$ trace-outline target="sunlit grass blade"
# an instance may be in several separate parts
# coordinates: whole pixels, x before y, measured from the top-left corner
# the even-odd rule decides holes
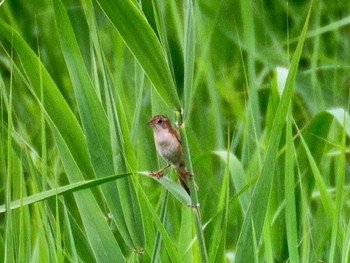
[[[295,154],[293,141],[292,126],[292,109],[291,105],[287,114],[286,129],[286,143],[285,166],[285,200],[286,204],[285,207],[286,233],[287,237],[288,247],[290,262],[295,262],[295,263],[299,261],[298,250],[297,212],[296,208],[295,187],[294,165],[295,159]]]
[[[65,152],[74,160],[75,168],[80,173],[76,173],[68,169],[69,179],[72,182],[83,180],[82,173],[89,175],[93,173],[91,167],[83,134],[77,121],[46,70],[42,65],[39,59],[22,38],[8,26],[4,22],[0,20],[0,34],[12,42],[13,46],[21,60],[24,71],[31,85],[30,88],[36,98],[40,98],[40,82],[45,83],[45,110],[53,125],[54,125],[60,141],[64,147]],[[107,260],[119,260],[124,257],[118,252],[119,247],[107,226],[100,225],[104,219],[92,194],[88,199],[83,198],[78,201],[83,222],[92,227],[87,227],[86,230],[90,238],[92,249],[96,252],[95,257]],[[106,250],[108,246],[104,244],[101,250],[100,236],[104,236],[103,240],[111,247],[112,254]],[[97,229],[103,232],[96,233]],[[40,74],[38,74],[38,68],[40,68]],[[84,203],[89,200],[88,204]],[[79,169],[75,166],[78,165]]]
[[[77,100],[80,115],[84,129],[94,171],[98,178],[113,174],[114,168],[110,131],[107,116],[98,98],[89,75],[86,68],[67,14],[63,6],[58,0],[53,3],[58,30],[62,49],[72,81]],[[114,184],[107,184],[102,186],[103,193],[109,208],[117,224],[119,230],[128,244],[137,250],[144,247],[144,236],[141,215],[135,191],[133,191],[133,186],[125,179],[125,184],[118,187]],[[122,161],[116,164],[121,169],[125,168]],[[123,201],[128,204],[133,204],[123,206]],[[129,222],[131,218],[133,218],[133,222]]]
[[[168,234],[157,213],[152,205],[148,199],[147,195],[146,194],[143,190],[144,189],[140,189],[140,194],[143,200],[144,200],[144,204],[146,205],[148,210],[151,214],[152,215],[152,219],[154,222],[161,236],[164,243],[165,248],[169,255],[169,256],[173,262],[182,262],[178,252],[176,248],[176,245],[172,240]]]
[[[172,55],[170,43],[171,39],[168,38],[168,33],[174,35],[175,40],[176,38],[177,32],[173,32],[179,28],[175,25],[175,30],[171,32],[168,32],[168,28],[170,27],[166,21],[169,21],[169,17],[175,17],[168,14],[173,12],[172,5],[175,5],[169,1],[155,0],[152,1],[153,13],[154,17],[158,36],[167,59],[168,64],[172,75],[174,79],[176,85],[176,78],[174,65]]]
[[[345,235],[344,242],[342,248],[342,262],[348,262],[350,258],[350,228],[348,225]]]
[[[138,90],[135,113],[134,112],[133,121],[130,131],[131,131],[131,135],[130,137],[134,145],[135,145],[137,137],[137,132],[140,125],[140,118],[142,110],[142,101],[143,97],[145,73],[137,61],[135,61],[135,77],[136,81],[135,82],[136,90]]]
[[[131,175],[129,172],[125,174],[121,174],[108,176],[102,178],[90,180],[85,180],[67,185],[58,187],[54,189],[47,190],[42,192],[25,197],[23,199],[12,201],[10,204],[9,209],[12,210],[41,201],[54,197],[82,190],[87,189],[98,186],[102,184],[122,178]],[[0,213],[3,213],[7,211],[5,205],[0,205]]]
[[[319,192],[321,201],[323,205],[325,212],[325,213],[329,218],[332,222],[333,221],[335,216],[335,212],[334,203],[328,191],[326,182],[325,182],[314,158],[305,140],[301,134],[300,138],[307,155],[315,182]],[[340,230],[339,231],[340,241],[338,242],[342,242],[344,233],[342,229]]]
[[[184,117],[186,120],[190,108],[191,102],[193,98],[194,89],[193,84],[194,68],[195,56],[195,45],[196,41],[195,34],[195,29],[194,12],[193,7],[192,0],[187,0],[183,2],[184,8],[184,45],[183,43],[184,51],[184,104]]]
[[[307,173],[303,180],[299,174],[299,180],[302,186],[301,191],[302,191],[301,195],[302,227],[303,231],[301,237],[302,238],[300,260],[310,259],[310,253],[312,253],[312,249],[311,240],[312,236],[310,223],[308,217],[304,212],[309,210],[312,191],[309,190],[311,185],[313,188],[315,182],[318,190],[320,199],[329,223],[333,219],[336,214],[334,211],[334,203],[327,183],[324,179],[319,168],[324,157],[324,151],[327,144],[327,138],[330,133],[331,124],[336,121],[345,133],[348,129],[349,125],[344,124],[342,120],[348,118],[348,114],[342,109],[339,108],[320,112],[315,116],[311,120],[301,133],[302,142],[297,149],[297,154],[299,173]],[[340,155],[340,150],[338,153],[332,151],[327,155]],[[342,236],[344,232],[343,228],[339,235]]]
[[[346,169],[346,156],[345,152],[346,148],[346,123],[350,125],[350,120],[348,115],[344,111],[343,116],[342,127],[343,127],[341,135],[341,141],[340,148],[341,146],[339,157],[337,164],[336,187],[335,213],[332,224],[332,234],[330,251],[329,256],[329,262],[335,262],[337,258],[335,257],[336,251],[337,242],[340,237],[344,238],[344,235],[339,233],[339,231],[344,231],[343,228],[338,225],[342,224],[342,211],[344,203],[344,188]],[[341,243],[344,241],[342,240],[339,242]]]
[[[138,172],[139,174],[146,175],[146,176],[155,180],[159,183],[166,189],[178,200],[182,203],[187,206],[191,204],[191,200],[190,197],[184,189],[177,183],[165,176],[159,178],[152,176],[148,176],[149,172]]]
[[[0,109],[3,117],[7,119],[7,126],[2,119],[0,125],[0,139],[1,143],[0,152],[0,162],[1,172],[4,182],[1,189],[6,191],[2,199],[3,203],[2,207],[9,208],[13,199],[22,199],[26,194],[24,169],[23,160],[27,154],[25,151],[18,151],[18,147],[16,139],[14,135],[16,132],[13,123],[16,119],[16,115],[13,109],[13,93],[12,80],[10,83],[10,89],[7,95],[0,75],[1,82],[0,87],[1,91],[0,100],[1,98]],[[3,216],[4,231],[6,238],[1,240],[2,251],[0,255],[0,260],[13,262],[18,261],[24,261],[29,257],[30,245],[28,242],[22,242],[18,244],[18,240],[31,239],[31,231],[35,232],[42,227],[41,218],[31,215],[28,208],[23,207],[15,212],[8,210]],[[39,226],[34,229],[29,229],[28,225],[32,219],[37,221]],[[14,65],[11,58],[11,75],[14,74]],[[7,111],[7,116],[3,113]]]
[[[13,175],[12,166],[13,166],[12,161],[13,157],[12,156],[13,151],[12,146],[12,133],[13,127],[12,104],[12,92],[13,88],[11,83],[9,95],[9,104],[7,118],[8,125],[6,142],[7,146],[6,148],[7,152],[6,176],[6,187],[5,206],[10,208],[10,204],[12,196],[12,186],[13,182],[12,173]],[[14,262],[14,234],[13,219],[12,221],[13,216],[12,212],[8,209],[6,215],[5,234],[6,232],[5,239],[5,243],[4,258],[6,262]]]
[[[342,128],[348,137],[350,137],[350,117],[348,112],[347,112],[342,108],[334,108],[336,109],[331,109],[324,112],[320,112],[319,114],[325,114],[327,113],[331,115],[338,123]]]
[[[237,262],[252,262],[254,253],[251,246],[255,238],[259,241],[260,240],[263,227],[267,210],[267,202],[270,192],[273,179],[275,159],[277,155],[278,148],[289,105],[294,91],[294,83],[297,71],[308,26],[312,8],[312,4],[309,9],[299,41],[290,65],[289,72],[284,90],[279,104],[276,113],[275,119],[273,123],[268,143],[268,147],[259,179],[254,190],[251,204],[246,215],[238,242],[236,258]],[[253,236],[252,223],[254,227],[256,235]]]
[[[178,241],[178,245],[182,261],[183,262],[189,262],[187,263],[194,262],[194,257],[193,255],[196,250],[197,247],[192,247],[193,233],[192,228],[193,230],[192,210],[188,208],[190,207],[188,206],[182,206],[181,213],[181,222],[179,236]]]
[[[249,96],[248,111],[248,115],[249,129],[255,133],[258,139],[261,133],[261,129],[260,125],[261,119],[261,115],[260,111],[258,107],[259,103],[258,98],[257,79],[255,65],[255,59],[256,53],[258,53],[256,49],[255,28],[253,16],[251,14],[253,13],[251,2],[242,0],[240,4],[242,16],[242,24],[244,36],[243,35],[244,43],[247,48],[247,60],[242,67],[246,67],[246,82],[247,89]],[[252,143],[248,145],[254,146]]]
[[[93,173],[88,154],[87,147],[82,130],[67,103],[58,89],[48,72],[34,52],[28,45],[21,36],[17,33],[2,20],[0,18],[0,34],[9,41],[11,41],[12,45],[20,59],[24,72],[29,81],[31,90],[37,98],[40,98],[41,80],[45,85],[45,110],[53,122],[55,123],[66,142],[83,173],[90,176]],[[38,71],[39,66],[41,69],[39,75]]]
[[[264,226],[263,230],[263,234],[264,252],[265,250],[264,257],[264,261],[269,262],[273,262],[273,244],[274,240],[272,232],[272,224],[270,223],[272,220],[272,210],[273,205],[269,205],[268,210],[266,214],[266,223]],[[256,258],[260,258],[258,256],[258,247],[256,247]],[[259,260],[255,260],[255,262],[259,262]],[[270,194],[273,195],[273,192]]]
[[[246,186],[248,182],[245,176],[244,170],[242,165],[238,159],[232,152],[222,151],[214,151],[214,154],[218,155],[226,164],[227,160],[229,160],[230,161],[228,165],[231,176],[231,179],[236,191],[236,193],[238,193],[243,190]],[[249,204],[249,199],[250,197],[248,191],[244,191],[239,197],[240,202],[242,209],[245,213],[248,208]],[[231,157],[227,158],[227,154],[231,155],[229,156]]]
[[[152,255],[151,257],[152,263],[155,263],[160,261],[159,256],[160,258],[160,251],[162,243],[161,235],[159,231],[158,230],[155,239],[154,246],[152,251]],[[168,197],[169,192],[167,191],[166,190],[162,196],[162,201],[160,215],[160,219],[162,224],[165,224],[167,216],[168,202]]]
[[[74,217],[74,215],[68,210],[66,205],[64,205],[64,219],[67,223],[68,229],[65,230],[70,233],[66,236],[65,243],[69,248],[69,258],[72,258],[72,262],[75,259],[79,259],[84,262],[88,262],[95,258],[94,253],[89,243],[88,238],[84,230],[84,225],[81,224],[80,219],[77,221],[78,218]]]
[[[136,103],[135,117],[131,129],[132,133],[130,134],[128,119],[131,115],[128,114],[130,110],[125,106],[129,105],[122,100],[123,94],[116,94],[117,98],[113,97],[114,88],[113,83],[108,70],[109,61],[104,52],[100,43],[101,39],[99,32],[94,8],[91,1],[86,1],[86,14],[91,34],[93,44],[93,48],[96,54],[97,59],[93,66],[96,70],[94,83],[99,84],[99,73],[98,69],[101,69],[103,84],[99,90],[101,94],[105,94],[106,107],[107,115],[111,137],[112,149],[114,160],[114,169],[115,173],[120,173],[125,171],[126,167],[132,169],[136,169],[136,158],[133,149],[132,137],[135,136],[136,129],[139,122],[139,116],[141,109],[141,101],[143,92],[144,78],[144,72],[137,61],[134,61],[135,69],[135,77],[137,80],[135,89],[137,92],[139,103]],[[119,180],[117,183],[118,187],[115,195],[120,197],[119,211],[124,211],[114,217],[120,229],[128,229],[134,243],[137,253],[144,250],[145,237],[144,232],[144,224],[142,220],[140,208],[140,203],[136,195],[135,180],[138,177],[125,180]]]
[[[188,119],[188,114],[190,111],[190,102],[192,101],[193,89],[194,62],[195,58],[195,26],[193,5],[191,0],[184,0],[182,6],[184,17],[184,30],[182,31],[184,35],[181,39],[183,39],[183,61],[184,65],[183,70],[183,108],[180,115],[181,117],[180,123],[184,119]],[[192,262],[193,258],[189,250],[187,252],[187,246],[191,243],[192,237],[192,217],[192,211],[182,207],[181,226],[179,240],[179,247],[182,252],[182,260],[185,262]],[[205,243],[201,222],[197,219],[201,216],[199,208],[197,210],[195,222],[197,231],[201,228],[199,233],[197,232],[198,247],[201,261],[204,262],[207,260],[206,244]],[[194,187],[191,187],[191,195],[196,195]],[[191,199],[197,204],[198,200]],[[182,25],[178,25],[178,28],[181,28]],[[183,129],[182,134],[186,133]]]
[[[334,31],[340,28],[346,26],[350,24],[350,17],[345,17],[345,18],[335,21],[326,25],[326,26],[315,29],[316,30],[309,31],[306,37],[307,38],[312,38],[314,37],[325,33]],[[290,43],[297,42],[299,38],[295,38],[290,40]]]
[[[217,218],[214,222],[215,224],[213,234],[210,240],[210,244],[211,250],[209,250],[209,262],[223,262],[224,258],[226,243],[226,239],[222,238],[226,236],[227,226],[227,219],[229,194],[230,170],[230,162],[231,164],[230,157],[232,156],[229,150],[229,144],[226,150],[226,156],[225,161],[226,165],[224,174],[223,178],[223,182],[220,190],[220,194],[217,207],[217,212],[219,211]]]
[[[208,262],[208,256],[205,239],[201,216],[200,205],[198,198],[196,186],[192,164],[190,150],[188,142],[187,134],[184,125],[181,125],[180,128],[181,140],[186,158],[186,163],[188,171],[193,175],[188,180],[189,187],[191,195],[191,206],[195,206],[194,213],[194,217],[195,215],[194,221],[196,232],[199,249],[200,259],[203,262]],[[179,120],[182,120],[182,116],[179,112]]]
[[[311,225],[310,227],[311,222],[309,221],[308,214],[307,214],[309,210],[310,205],[308,199],[308,195],[306,189],[306,187],[302,185],[302,186],[300,190],[301,194],[300,200],[301,200],[300,204],[301,208],[300,216],[301,220],[301,237],[302,241],[300,245],[300,258],[301,262],[308,262],[310,258],[311,251]],[[300,170],[298,168],[298,177],[299,181],[302,181],[301,178]]]
[[[117,242],[108,226],[104,216],[90,190],[86,191],[82,191],[74,194],[75,199],[78,206],[80,215],[92,250],[97,261],[108,262],[124,262],[124,257]],[[62,161],[70,181],[74,181],[76,178],[80,178],[80,182],[84,179],[82,174],[73,157],[70,152],[68,147],[59,132],[53,124],[51,124],[52,131],[61,154]]]
[[[132,1],[127,1],[119,0],[115,1],[107,0],[98,0],[98,2],[108,18],[109,18],[124,40],[130,50],[145,70],[145,72],[162,98],[168,105],[177,110],[181,108],[179,99],[176,91],[174,82],[166,59],[165,54],[155,33],[150,26],[145,18],[140,11]]]

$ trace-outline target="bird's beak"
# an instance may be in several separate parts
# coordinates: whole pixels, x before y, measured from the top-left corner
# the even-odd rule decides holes
[[[147,125],[149,125],[153,127],[155,125],[155,121],[153,116],[146,124]]]

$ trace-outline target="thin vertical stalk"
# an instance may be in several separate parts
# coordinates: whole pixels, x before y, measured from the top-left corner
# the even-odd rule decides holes
[[[180,128],[181,138],[186,159],[187,168],[192,175],[188,180],[191,196],[191,205],[193,209],[195,217],[195,226],[200,255],[201,262],[208,262],[208,258],[205,241],[202,223],[200,208],[200,204],[198,200],[197,189],[196,191],[196,186],[193,174],[192,162],[191,161],[189,149],[186,132],[183,124]],[[179,117],[180,119],[183,117]]]
[[[194,14],[193,9],[192,0],[184,1],[184,46],[184,96],[183,101],[184,109],[184,119],[187,119],[187,116],[190,109],[191,99],[192,101],[193,87],[194,64],[195,58],[195,33]]]
[[[11,65],[10,88],[8,104],[8,114],[7,145],[7,155],[6,190],[6,223],[5,254],[5,258],[4,256],[6,262],[14,262],[13,233],[14,233],[12,223],[12,213],[10,209],[9,210],[11,200],[12,192],[11,190],[12,186],[12,176],[11,178],[12,170],[12,131],[13,127],[12,110],[12,65],[13,67],[12,58],[12,53],[11,55]]]
[[[292,105],[290,105],[288,111],[287,115],[286,128],[286,144],[285,167],[285,190],[286,208],[285,208],[287,240],[288,245],[288,249],[290,257],[290,262],[299,262],[298,256],[297,225],[297,220],[295,200],[295,194],[294,167],[294,150],[292,130]]]
[[[157,231],[154,248],[152,255],[152,263],[159,262],[159,253],[161,246],[161,235],[159,231]],[[160,219],[163,224],[165,224],[165,221],[167,213],[168,197],[169,193],[170,192],[166,191],[165,192],[162,199],[162,205]]]
[[[182,121],[187,119],[193,86],[194,61],[195,55],[195,27],[192,0],[188,0],[184,2],[184,23],[185,27],[184,32],[184,108],[183,112],[179,112],[177,120],[179,120],[181,136],[184,150],[187,158],[187,167],[192,175],[193,171],[188,144],[186,131],[182,123]],[[197,237],[200,255],[201,262],[208,262],[208,258],[205,241],[202,224],[200,209],[194,178],[193,175],[189,179],[189,185],[191,196],[191,202],[195,216],[195,226]]]
[[[343,122],[343,127],[340,153],[338,161],[337,170],[336,194],[335,214],[333,220],[331,240],[331,245],[328,262],[333,262],[337,260],[336,253],[337,240],[342,236],[339,232],[339,226],[341,218],[341,209],[343,204],[344,194],[343,195],[345,173],[346,169],[345,164],[346,156],[345,152],[346,148],[346,119],[347,115],[344,113]]]

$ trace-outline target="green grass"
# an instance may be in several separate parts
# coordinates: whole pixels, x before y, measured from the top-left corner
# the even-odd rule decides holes
[[[4,262],[295,262],[346,262],[350,261],[349,186],[350,89],[348,72],[350,67],[350,4],[324,1],[305,2],[261,1],[105,1],[56,1],[4,1],[0,8],[0,260]],[[156,170],[164,164],[155,151],[152,132],[145,124],[154,114],[165,114],[174,122],[178,122],[188,169],[196,176],[190,181],[191,197],[179,186],[172,168],[162,180],[148,176],[147,171]],[[197,210],[188,206],[199,203]],[[200,190],[194,192],[196,182]]]

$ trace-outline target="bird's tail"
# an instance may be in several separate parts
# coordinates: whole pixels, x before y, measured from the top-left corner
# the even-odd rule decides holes
[[[187,169],[185,165],[182,165],[177,168],[176,167],[176,172],[178,176],[180,184],[186,191],[190,196],[190,192],[188,180],[192,175]],[[197,185],[195,185],[196,190],[198,189]]]

